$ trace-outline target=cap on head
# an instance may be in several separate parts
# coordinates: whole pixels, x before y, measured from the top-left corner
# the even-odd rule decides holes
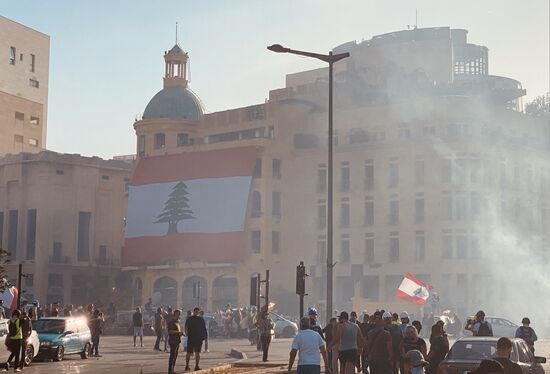
[[[409,350],[405,355],[405,359],[408,359],[413,367],[418,367],[423,366],[428,364],[428,362],[424,360],[422,353],[418,350]]]
[[[317,312],[316,308],[309,308],[308,311],[308,316],[317,316],[318,314],[318,310]]]
[[[392,318],[392,314],[390,312],[386,311],[385,311],[382,316],[385,319],[389,319],[387,318],[391,319]]]
[[[407,311],[402,311],[400,314],[400,318],[402,319],[406,319],[404,318],[408,319],[409,317],[409,315]]]

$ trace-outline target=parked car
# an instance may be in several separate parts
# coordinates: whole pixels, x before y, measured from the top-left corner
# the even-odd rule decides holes
[[[40,344],[39,343],[39,338],[37,333],[34,329],[27,341],[27,348],[25,353],[24,362],[25,366],[29,366],[33,360],[37,355],[39,351]],[[5,344],[5,340],[8,334],[8,327],[9,319],[0,319],[0,356],[5,357],[9,356],[6,345]]]
[[[298,327],[296,323],[289,320],[274,312],[270,312],[269,315],[275,326],[274,331],[275,329],[275,338],[291,338],[295,336],[298,331]]]
[[[477,368],[483,359],[490,359],[496,356],[496,347],[499,337],[469,337],[460,339],[455,342],[444,360],[440,364],[437,370],[437,374],[462,374],[473,370]],[[546,358],[534,356],[526,344],[522,339],[511,339],[512,343],[512,351],[510,360],[519,364],[522,370],[523,374],[544,374],[545,372],[542,363],[546,363]]]
[[[55,361],[62,361],[65,355],[80,354],[82,359],[87,359],[91,351],[91,334],[85,318],[63,317],[49,317],[47,318],[42,318],[33,322],[33,328],[37,331],[40,342],[39,354],[40,358],[51,358]]]
[[[519,326],[512,322],[504,318],[496,317],[488,316],[490,317],[485,317],[485,321],[486,321],[491,325],[493,332],[494,337],[503,337],[514,338],[516,331]],[[472,336],[472,332],[468,330],[463,329],[464,336]]]

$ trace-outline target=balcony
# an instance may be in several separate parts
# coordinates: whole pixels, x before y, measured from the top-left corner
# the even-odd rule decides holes
[[[96,265],[101,266],[115,267],[120,266],[120,261],[116,259],[110,259],[108,258],[100,257],[95,260]]]
[[[70,262],[70,257],[68,256],[50,256],[49,259],[49,263],[52,264],[69,264]]]

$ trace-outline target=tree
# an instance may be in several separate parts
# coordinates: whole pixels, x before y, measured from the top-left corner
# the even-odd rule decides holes
[[[10,254],[10,253],[0,247],[0,293],[5,291],[7,289],[12,286],[8,279],[7,280],[7,275],[5,271],[5,266],[3,266],[9,262],[8,258]]]
[[[530,102],[525,105],[525,112],[526,114],[538,117],[550,117],[550,91],[545,95],[540,95],[538,96]]]
[[[179,221],[187,219],[195,219],[193,212],[190,208],[187,187],[184,182],[179,182],[174,187],[169,195],[168,199],[165,203],[163,212],[159,215],[154,223],[168,223],[168,228],[167,235],[178,233],[178,225]]]

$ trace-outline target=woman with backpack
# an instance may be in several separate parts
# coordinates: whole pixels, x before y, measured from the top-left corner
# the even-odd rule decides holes
[[[20,315],[20,311],[15,309],[12,313],[8,326],[8,334],[6,338],[6,343],[8,349],[11,353],[6,363],[6,372],[9,368],[12,359],[15,358],[15,372],[21,372],[20,364],[20,355],[22,346],[23,334],[23,330],[21,326]],[[21,360],[25,360],[22,356]]]
[[[527,316],[522,319],[522,326],[518,327],[515,334],[515,338],[520,338],[524,340],[531,350],[534,355],[535,348],[534,350],[534,344],[538,339],[538,338],[534,330],[530,325],[530,320]]]

